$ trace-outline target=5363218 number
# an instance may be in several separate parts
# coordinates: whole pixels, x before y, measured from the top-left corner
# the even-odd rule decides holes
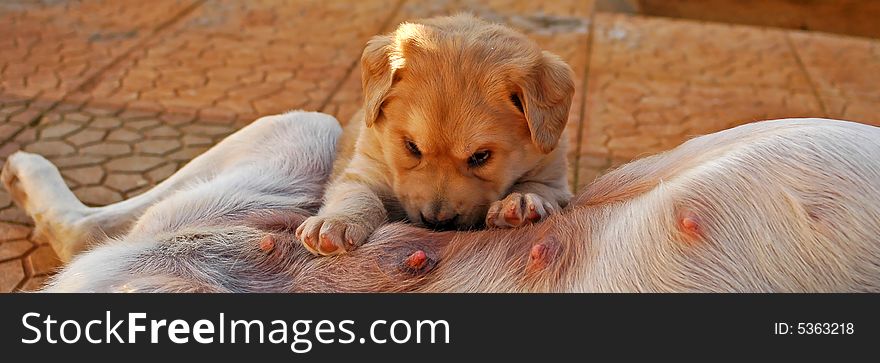
[[[774,335],[853,335],[855,332],[854,323],[838,322],[800,322],[794,323],[778,322],[774,324]]]

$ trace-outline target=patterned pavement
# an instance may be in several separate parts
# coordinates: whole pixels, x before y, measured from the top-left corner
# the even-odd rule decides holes
[[[0,4],[0,62],[0,162],[17,149],[43,154],[59,167],[67,183],[86,204],[101,205],[131,197],[155,185],[222,138],[261,115],[299,108],[328,112],[345,124],[361,103],[358,62],[362,47],[370,36],[392,30],[398,23],[410,19],[466,11],[516,27],[569,62],[575,72],[577,89],[569,123],[571,182],[579,189],[607,170],[637,157],[672,148],[690,137],[761,119],[806,116],[832,117],[880,125],[880,40],[806,32],[595,12],[591,1],[568,0],[542,3],[519,0],[407,0],[323,1],[119,0],[109,1],[12,0]],[[61,265],[48,243],[31,238],[31,221],[0,190],[0,292],[35,290]]]

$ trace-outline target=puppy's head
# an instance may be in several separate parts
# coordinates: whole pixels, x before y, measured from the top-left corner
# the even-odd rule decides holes
[[[482,224],[489,205],[503,197],[514,183],[556,149],[567,120],[574,89],[571,68],[554,55],[540,50],[536,44],[521,34],[500,25],[487,23],[467,14],[403,24],[392,34],[374,37],[367,45],[362,57],[362,79],[365,96],[365,123],[378,138],[382,157],[390,168],[393,192],[404,208],[411,221],[437,228],[466,228]]]

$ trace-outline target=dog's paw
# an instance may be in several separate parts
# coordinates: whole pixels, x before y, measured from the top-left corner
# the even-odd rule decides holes
[[[487,227],[506,228],[515,228],[526,224],[539,222],[556,211],[555,204],[546,200],[537,194],[529,193],[511,193],[502,200],[494,202],[490,207],[487,214],[485,223]]]
[[[12,200],[27,213],[32,216],[36,214],[43,213],[54,205],[58,205],[64,201],[64,191],[68,190],[57,168],[42,156],[19,151],[9,156],[0,173],[0,180],[10,195]]]
[[[339,215],[318,215],[306,219],[295,231],[296,236],[307,250],[316,255],[333,255],[342,254],[352,250],[363,244],[372,231],[367,227],[353,222],[350,217]]]

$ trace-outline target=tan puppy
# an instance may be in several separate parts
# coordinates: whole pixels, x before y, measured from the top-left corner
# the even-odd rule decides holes
[[[880,157],[880,127],[825,119],[790,119],[752,123],[691,140],[670,151],[627,164],[600,177],[571,200],[568,207],[542,223],[515,230],[496,229],[467,232],[433,232],[398,223],[381,226],[358,251],[333,258],[315,258],[293,241],[289,232],[316,210],[334,158],[333,145],[341,131],[334,117],[317,113],[296,112],[261,118],[222,141],[152,189],[127,200],[101,207],[86,207],[73,194],[54,165],[37,155],[20,151],[10,156],[0,176],[11,197],[36,223],[31,237],[46,238],[62,259],[71,263],[53,277],[48,291],[67,292],[579,292],[880,292]]]
[[[367,45],[362,56],[362,79],[365,96],[363,118],[352,158],[338,160],[348,164],[334,176],[327,190],[323,207],[297,229],[296,234],[310,252],[323,255],[339,254],[356,248],[385,221],[403,219],[435,229],[467,229],[485,224],[491,227],[514,227],[538,221],[566,205],[571,196],[567,183],[564,131],[574,90],[571,68],[555,55],[542,50],[525,36],[503,26],[488,23],[467,14],[403,24],[392,34],[374,37]]]

